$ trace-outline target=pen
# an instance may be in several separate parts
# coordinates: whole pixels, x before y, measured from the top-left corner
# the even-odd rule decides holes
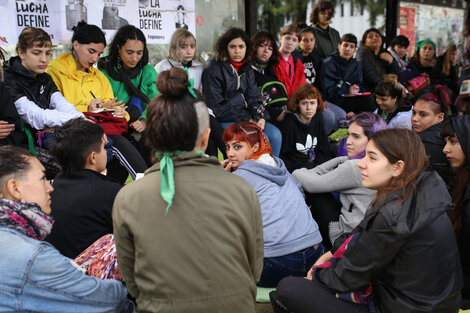
[[[90,93],[95,100],[96,98],[96,97],[90,89]]]

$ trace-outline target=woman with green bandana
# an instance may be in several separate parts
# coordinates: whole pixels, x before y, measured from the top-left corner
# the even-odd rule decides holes
[[[411,60],[415,65],[420,73],[427,73],[429,76],[431,81],[431,85],[442,84],[444,83],[444,78],[436,66],[437,61],[436,54],[436,45],[433,41],[429,39],[425,39],[417,43],[415,48],[415,52]]]
[[[130,294],[135,297],[140,312],[190,312],[194,313],[213,312],[255,312],[256,283],[259,279],[263,264],[263,241],[261,212],[257,194],[247,182],[238,176],[225,172],[215,157],[208,157],[203,152],[207,145],[210,131],[208,109],[188,83],[188,76],[184,70],[175,67],[158,75],[157,86],[160,94],[153,99],[148,107],[145,133],[148,145],[154,156],[154,165],[147,170],[144,177],[124,187],[117,195],[113,209],[113,219],[115,239],[120,268]]]

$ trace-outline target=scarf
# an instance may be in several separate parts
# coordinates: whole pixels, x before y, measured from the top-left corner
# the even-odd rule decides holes
[[[234,68],[237,73],[238,73],[238,69],[244,64],[244,61],[240,62],[234,62],[230,60],[229,63],[230,61],[230,63]]]
[[[107,57],[102,60],[98,63],[99,68],[106,70],[106,71],[113,80],[123,82],[125,89],[128,94],[131,100],[134,94],[139,98],[145,103],[148,104],[151,99],[132,83],[132,79],[136,78],[139,74],[143,75],[142,70],[140,63],[135,67],[129,69],[122,67],[118,69],[111,61],[108,57]]]
[[[437,62],[435,57],[434,56],[431,60],[427,60],[423,59],[420,58],[420,64],[424,67],[434,67],[436,66],[436,62]]]
[[[397,62],[401,70],[405,70],[407,68],[409,61],[409,60],[407,55],[405,55],[404,59],[400,58],[392,48],[393,47],[389,47],[387,50],[393,57]]]
[[[14,201],[0,198],[0,225],[16,229],[25,235],[33,239],[42,240],[48,235],[49,235],[53,224],[53,218],[43,212],[37,204],[24,201]]]
[[[268,64],[268,63],[263,61],[259,59],[256,59],[256,60],[252,62],[252,66],[256,68],[259,72],[262,72],[267,68]]]

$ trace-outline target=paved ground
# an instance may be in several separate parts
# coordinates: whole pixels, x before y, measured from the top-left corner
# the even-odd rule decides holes
[[[274,313],[274,312],[270,303],[256,303],[255,307],[256,313]]]

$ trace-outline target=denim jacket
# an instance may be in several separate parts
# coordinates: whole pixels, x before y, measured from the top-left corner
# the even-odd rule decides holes
[[[134,306],[127,301],[127,290],[121,282],[113,280],[102,280],[86,275],[74,265],[72,260],[62,255],[49,243],[31,238],[10,227],[0,226],[0,312],[65,312],[69,313],[78,312],[82,313],[105,312],[132,312]]]

